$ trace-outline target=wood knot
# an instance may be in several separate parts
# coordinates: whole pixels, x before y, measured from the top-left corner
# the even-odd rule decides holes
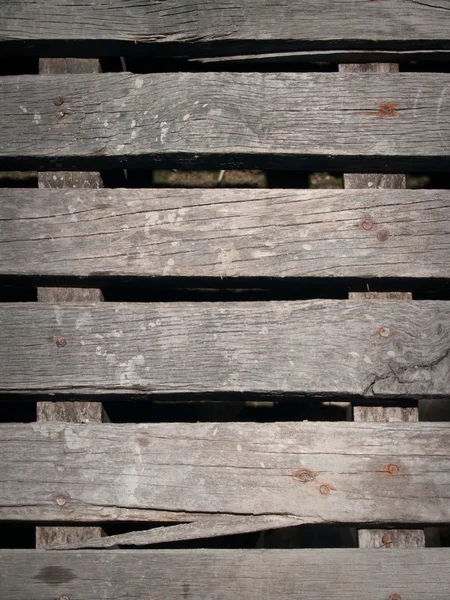
[[[317,474],[307,469],[297,469],[292,472],[292,479],[295,481],[302,483],[309,483],[315,480]]]

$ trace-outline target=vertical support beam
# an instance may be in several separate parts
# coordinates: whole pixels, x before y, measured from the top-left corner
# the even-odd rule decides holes
[[[394,548],[421,547],[425,546],[425,536],[423,530],[363,530],[358,530],[358,545],[362,548]],[[415,422],[419,419],[417,407],[375,406],[355,406],[353,416],[355,421],[366,422],[389,422],[396,421]],[[406,189],[406,177],[402,174],[344,174],[344,188],[349,189],[375,189],[379,188],[388,189]],[[378,63],[368,63],[366,64],[341,64],[338,70],[342,73],[395,73],[399,71],[398,64]],[[398,301],[411,299],[412,295],[408,293],[391,292],[385,293],[351,293],[349,299],[381,298],[391,301]]]
[[[60,402],[46,401],[37,403],[37,421],[59,421],[80,423],[87,422],[102,422],[102,402],[84,402],[68,401]],[[44,548],[48,545],[81,541],[95,537],[101,537],[103,530],[99,527],[81,527],[77,526],[55,527],[40,526],[36,528],[36,548]],[[100,173],[94,172],[43,172],[38,174],[38,184],[40,188],[97,188],[104,187]],[[98,59],[69,59],[40,59],[39,68],[40,74],[99,73],[101,68]],[[43,302],[61,303],[72,302],[97,302],[102,300],[101,290],[97,289],[59,288],[38,288],[38,301]],[[55,111],[64,111],[64,98],[57,96],[53,101]],[[64,501],[63,493],[59,501]]]

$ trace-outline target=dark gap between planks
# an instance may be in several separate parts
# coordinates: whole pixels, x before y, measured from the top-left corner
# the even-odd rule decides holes
[[[101,288],[105,302],[144,302],[148,303],[161,302],[246,302],[278,300],[347,299],[350,292],[412,292],[413,300],[450,300],[450,278],[443,279],[421,278],[389,278],[371,279],[349,278],[209,278],[175,278],[165,277],[151,278],[99,276],[86,278],[47,276],[32,277],[24,276],[0,276],[0,302],[35,302],[37,298],[37,287],[64,287]]]
[[[192,549],[201,548],[232,549],[271,548],[275,549],[314,548],[348,548],[357,547],[354,527],[326,525],[307,525],[296,527],[284,528],[266,531],[204,539],[198,539],[152,545],[147,547],[153,549]],[[0,526],[0,549],[22,549],[35,547],[35,523],[3,522]],[[163,526],[161,523],[152,523],[132,522],[128,523],[102,522],[101,526],[107,536],[116,535],[136,531],[141,531]],[[438,545],[442,547],[450,547],[450,528],[442,526],[435,528],[425,528],[426,547],[430,547]],[[80,525],[71,523],[57,523],[56,526],[75,527]],[[123,545],[120,549],[131,549],[135,547]],[[51,526],[50,522],[45,526]]]

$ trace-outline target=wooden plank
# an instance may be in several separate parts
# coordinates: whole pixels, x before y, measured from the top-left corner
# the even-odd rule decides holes
[[[157,527],[147,530],[133,531],[101,538],[94,536],[90,539],[77,540],[63,544],[57,544],[46,547],[51,550],[59,550],[89,548],[116,548],[120,546],[145,546],[177,541],[210,538],[254,532],[259,532],[274,529],[285,528],[303,524],[303,520],[294,517],[273,515],[254,515],[241,517],[234,515],[224,517],[202,518],[197,521],[177,525]]]
[[[88,56],[151,53],[184,55],[189,54],[210,55],[219,52],[238,54],[243,52],[342,48],[349,49],[434,49],[449,48],[448,37],[450,18],[447,0],[434,0],[430,2],[387,0],[380,2],[355,2],[351,0],[304,0],[297,2],[282,0],[274,4],[269,0],[244,0],[238,3],[232,0],[223,0],[219,3],[177,0],[131,3],[120,0],[72,0],[63,4],[57,0],[2,0],[0,38],[6,51],[29,54]]]
[[[134,304],[106,303],[82,305],[18,304],[0,303],[0,393],[47,394],[169,394],[221,392],[252,392],[268,394],[317,394],[377,397],[448,397],[450,378],[450,302],[410,302],[310,300],[304,301],[225,303],[168,303]]]
[[[115,600],[128,597],[134,600],[161,599],[181,600],[194,599],[198,600],[247,598],[253,600],[274,598],[320,600],[329,596],[331,588],[334,600],[448,600],[450,548],[430,548],[424,549],[396,550],[388,553],[375,550],[344,549],[290,550],[208,550],[75,551],[57,552],[27,550],[0,550],[1,565],[0,588],[3,597],[9,600],[63,598]]]
[[[37,421],[93,422],[101,423],[103,410],[100,402],[80,402],[72,401],[62,402],[45,401],[37,403]],[[97,526],[83,527],[77,526],[59,527],[37,526],[36,531],[36,548],[44,548],[53,544],[80,543],[88,539],[97,539],[102,537],[102,529]],[[100,188],[103,184],[100,173],[64,172],[53,173],[42,172],[37,175],[39,188]],[[39,59],[39,69],[41,74],[94,73],[100,73],[100,64],[98,59]],[[100,289],[50,288],[38,288],[37,293],[39,302],[73,302],[100,301],[103,297]]]
[[[406,529],[396,530],[362,529],[358,531],[360,548],[380,548],[384,549],[403,548],[421,548],[425,547],[425,535],[423,530],[410,530]]]
[[[5,424],[0,425],[0,469],[2,485],[0,489],[0,518],[27,520],[40,508],[40,519],[70,522],[83,520],[84,511],[97,511],[98,522],[113,518],[120,521],[122,509],[162,511],[164,521],[167,514],[184,512],[200,525],[204,514],[230,526],[232,516],[241,517],[239,527],[268,529],[270,522],[242,518],[251,516],[281,518],[294,524],[323,523],[371,524],[420,523],[445,523],[450,521],[450,424],[422,423],[300,423],[239,423],[65,424],[61,423]],[[218,524],[209,520],[196,534],[202,538]],[[193,528],[188,528],[188,540]]]
[[[380,51],[344,50],[322,50],[294,51],[274,52],[270,53],[262,51],[258,53],[242,55],[191,57],[188,63],[219,66],[223,68],[232,68],[236,69],[245,65],[257,65],[273,63],[275,65],[290,63],[333,62],[345,63],[388,62],[431,61],[447,61],[450,56],[449,50],[422,50],[404,51],[400,50]]]
[[[450,95],[450,74],[406,73],[387,75],[330,73],[156,73],[148,75],[113,73],[89,75],[17,76],[0,78],[0,90],[3,100],[0,106],[0,168],[68,169],[103,168],[121,165],[172,167],[199,168],[203,166],[271,168],[322,168],[360,170],[416,169],[443,170],[450,164]]]
[[[1,246],[0,271],[1,275],[84,277],[97,276],[181,277],[448,277],[450,270],[450,192],[446,190],[351,190],[203,190],[199,189],[101,190],[62,190],[4,189],[0,206],[0,242]],[[376,179],[390,176],[374,175]]]

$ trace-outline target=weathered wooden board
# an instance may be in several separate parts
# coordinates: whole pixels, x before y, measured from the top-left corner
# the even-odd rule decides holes
[[[61,190],[5,189],[1,191],[0,212],[0,275],[83,277],[109,275],[152,277],[241,277],[450,277],[450,192],[446,190],[420,191],[353,190],[230,190],[170,189],[136,190]]]
[[[198,514],[229,519],[236,515],[238,527],[250,530],[277,527],[268,519],[279,517],[285,520],[277,525],[317,523],[362,523],[366,524],[413,523],[446,523],[450,521],[450,424],[424,423],[265,423],[65,424],[61,423],[5,424],[0,425],[0,519],[34,519],[34,509],[39,507],[41,520],[83,521],[85,512],[97,511],[97,521],[121,519],[121,509],[139,509],[146,521],[146,511],[162,512],[164,521],[167,513],[184,514],[180,519],[201,522]],[[220,524],[212,520],[195,537],[207,537]],[[190,528],[187,539],[193,536]]]
[[[260,50],[265,52],[283,49],[320,48],[367,48],[372,49],[449,48],[450,13],[447,0],[434,0],[428,3],[415,0],[384,0],[380,2],[356,2],[352,0],[303,0],[299,2],[284,0],[274,3],[269,0],[246,0],[239,2],[232,0],[194,2],[182,0],[148,0],[134,3],[121,0],[72,0],[62,3],[58,0],[2,0],[0,13],[1,17],[0,38],[7,50],[32,54],[45,52],[62,56],[120,54],[149,53],[208,54],[222,51],[236,53]]]
[[[37,421],[96,422],[102,422],[102,406],[100,402],[65,402],[43,401],[37,403]],[[44,548],[51,544],[77,542],[92,538],[99,538],[103,535],[100,527],[54,527],[40,526],[36,528],[36,548]],[[37,175],[39,188],[98,188],[103,186],[101,173],[65,172],[52,173],[42,172]],[[41,74],[90,73],[100,73],[100,63],[98,59],[63,59],[39,59],[39,70]],[[37,288],[38,300],[43,302],[86,301],[102,301],[102,293],[100,289],[92,289],[54,288]]]
[[[425,536],[423,530],[390,530],[358,529],[358,544],[360,548],[380,548],[391,549],[401,547],[425,547]],[[404,407],[388,407],[375,405],[373,406],[354,406],[353,413],[355,421],[388,421],[400,419],[406,421],[418,421],[418,406]],[[368,188],[401,189],[406,188],[406,176],[402,174],[388,174],[384,175],[364,174],[353,174],[345,173],[344,178],[344,188],[349,189],[364,189]],[[339,71],[346,73],[359,73],[363,72],[380,73],[399,73],[399,65],[394,63],[390,64],[382,63],[368,63],[366,64],[344,64],[339,66]],[[412,294],[407,292],[385,292],[377,295],[381,298],[394,301],[411,299]],[[367,293],[351,293],[350,298],[366,299],[367,295],[377,297],[376,293],[365,292]]]
[[[409,61],[447,61],[450,56],[449,50],[420,50],[404,51],[400,50],[382,51],[346,50],[320,50],[276,52],[268,53],[263,51],[255,54],[222,56],[190,57],[188,63],[219,66],[225,69],[232,69],[237,70],[241,66],[274,63],[274,71],[279,64],[313,62],[366,63],[395,61],[400,62]]]
[[[334,600],[447,600],[450,586],[450,548],[430,548],[426,549],[396,550],[388,553],[375,550],[342,549],[290,550],[170,550],[54,552],[29,550],[0,550],[0,594],[9,600],[68,598],[79,600],[113,600],[125,598],[140,600],[169,598],[173,600],[232,600],[241,599],[256,600],[277,598],[285,600],[321,600],[330,596],[330,589]]]
[[[250,392],[276,394],[314,394],[392,397],[448,397],[450,381],[450,302],[415,301],[359,301],[312,300],[308,301],[224,303],[180,303],[60,305],[0,303],[0,393],[49,394],[135,393],[144,394],[231,392]]]
[[[442,170],[450,164],[450,74],[402,73],[389,75],[326,73],[158,73],[147,75],[116,73],[89,75],[17,76],[0,78],[0,168],[71,169],[98,169],[122,164],[197,167],[205,166],[289,167],[297,169],[306,167],[354,170],[365,168],[372,170],[417,169]]]

